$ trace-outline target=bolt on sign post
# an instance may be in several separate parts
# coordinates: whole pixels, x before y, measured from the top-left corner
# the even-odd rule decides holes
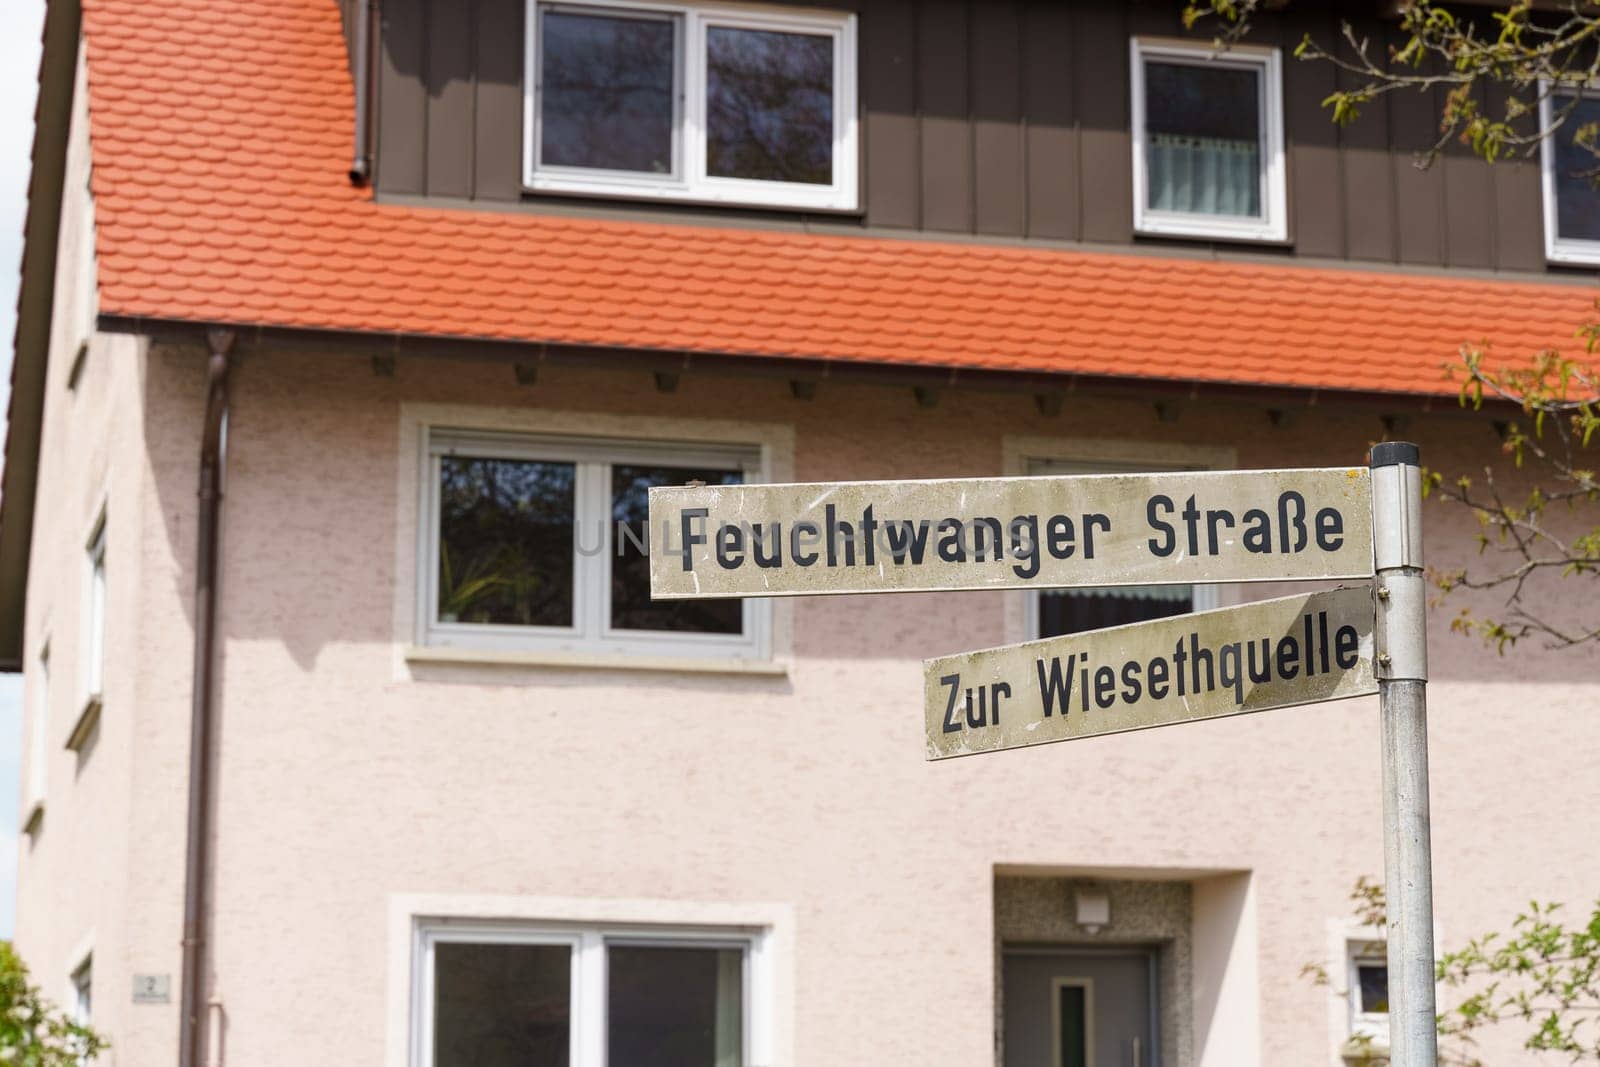
[[[929,660],[923,665],[927,758],[939,759],[1378,693],[1382,716],[1386,877],[1388,889],[1392,1067],[1437,1067],[1425,709],[1426,645],[1418,451],[1413,444],[1385,443],[1373,448],[1369,467],[780,485],[657,487],[649,491],[651,595],[657,599],[1301,580],[1358,580],[1359,585]]]

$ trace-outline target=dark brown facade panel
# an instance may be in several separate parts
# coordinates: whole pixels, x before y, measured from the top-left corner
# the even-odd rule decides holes
[[[968,0],[924,0],[918,13],[918,99],[920,119],[922,228],[933,231],[971,232],[973,228],[973,149],[971,117],[969,111],[969,4]]]
[[[1127,243],[1132,235],[1132,172],[1129,124],[1129,31],[1121,6],[1113,4],[1093,4],[1074,9],[1073,74],[1079,136],[1080,187],[1079,233],[1082,240],[1094,242]]]
[[[1440,99],[1438,91],[1416,91],[1408,89],[1390,94],[1389,106],[1391,119],[1391,165],[1396,198],[1395,234],[1399,262],[1415,265],[1441,265],[1444,261],[1444,184],[1442,168],[1436,163],[1425,169],[1419,166],[1420,155],[1436,141]],[[1391,30],[1391,41],[1398,41],[1398,33]]]
[[[522,157],[522,92],[524,3],[520,0],[475,0],[474,50],[475,96],[473,138],[473,196],[480,199],[514,201],[520,197]]]
[[[876,0],[859,25],[859,79],[864,117],[861,135],[864,150],[866,222],[871,226],[914,229],[920,225],[920,152],[917,107],[916,18],[914,0]]]
[[[1070,10],[1064,5],[1046,0],[1028,0],[1023,13],[1019,49],[1023,71],[1022,90],[1025,165],[1024,188],[1026,234],[1032,237],[1069,240],[1078,238],[1080,181],[1076,123],[1074,114],[1073,51],[1074,38]]]
[[[377,183],[380,192],[420,195],[425,192],[425,153],[428,118],[423,66],[424,52],[423,0],[385,0],[382,7],[379,73]]]
[[[1537,271],[1545,268],[1541,173],[1536,157],[1507,160],[1495,164],[1491,170],[1495,200],[1493,215],[1496,224],[1495,245],[1497,266],[1506,270]]]
[[[979,234],[1019,236],[1024,232],[1025,202],[1020,48],[1021,21],[1020,0],[985,0],[976,8],[971,37],[975,228]]]
[[[1335,68],[1323,63],[1300,62],[1293,58],[1293,45],[1308,34],[1322,39],[1337,29],[1333,15],[1301,5],[1292,5],[1285,13],[1279,38],[1283,52],[1284,95],[1283,110],[1288,169],[1290,226],[1297,254],[1336,259],[1345,255],[1346,199],[1339,147],[1339,132],[1323,102],[1336,88]]]
[[[1467,145],[1452,140],[1436,165],[1442,167],[1445,196],[1445,234],[1446,266],[1485,269],[1495,266],[1495,232],[1493,178],[1489,168]]]
[[[862,224],[875,228],[1082,241],[1099,244],[1164,243],[1133,235],[1129,50],[1131,36],[1211,38],[1182,29],[1178,4],[1154,0],[821,0],[827,6],[858,13]],[[1537,162],[1517,159],[1488,168],[1460,147],[1427,171],[1413,168],[1412,155],[1437,137],[1439,93],[1400,92],[1370,105],[1352,125],[1336,128],[1323,101],[1340,82],[1330,65],[1294,59],[1294,47],[1307,34],[1332,44],[1341,17],[1357,18],[1380,46],[1394,43],[1399,31],[1364,7],[1335,10],[1323,5],[1293,4],[1259,14],[1250,43],[1281,49],[1292,254],[1310,257],[1526,271],[1544,270]],[[377,180],[380,193],[494,201],[541,211],[540,197],[522,190],[525,0],[385,0],[380,52]],[[691,218],[702,209],[737,219],[744,209],[673,208],[650,202],[639,209]],[[819,0],[773,0],[781,5],[816,6]],[[358,0],[339,0],[341,11],[356,11]]]
[[[1395,238],[1396,218],[1396,198],[1391,161],[1391,126],[1388,99],[1380,98],[1365,107],[1358,118],[1340,129],[1341,159],[1345,202],[1346,255],[1353,260],[1393,262],[1398,254]],[[1349,91],[1358,87],[1358,78],[1347,72],[1339,72],[1338,88]]]
[[[426,191],[431,195],[465,198],[471,196],[474,149],[474,62],[473,33],[477,0],[426,0],[426,34],[424,50],[427,94]]]
[[[1523,149],[1502,158],[1489,168],[1494,200],[1493,210],[1495,259],[1497,267],[1508,270],[1533,271],[1544,269],[1543,214],[1541,170],[1537,148],[1531,155]],[[1488,113],[1495,116],[1506,115],[1510,94],[1505,88],[1490,87],[1488,94]],[[1529,92],[1519,96],[1525,102],[1531,102]]]

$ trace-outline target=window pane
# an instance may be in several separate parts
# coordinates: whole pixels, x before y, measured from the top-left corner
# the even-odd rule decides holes
[[[573,536],[575,468],[572,464],[448,456],[441,458],[438,621],[533,626],[570,626],[573,621]]]
[[[571,950],[567,946],[439,943],[434,947],[434,1067],[569,1067]]]
[[[1087,1039],[1086,990],[1084,986],[1064,985],[1058,988],[1060,1031],[1058,1035],[1058,1050],[1057,1063],[1064,1067],[1086,1067],[1088,1054]]]
[[[1260,217],[1262,163],[1258,72],[1234,67],[1149,61],[1144,64],[1147,207],[1153,210],[1218,215]]]
[[[1175,586],[1144,586],[1042,591],[1039,600],[1039,637],[1044,638],[1181,615],[1193,611],[1193,591],[1191,585]]]
[[[1584,99],[1578,103],[1561,130],[1553,137],[1558,235],[1563,238],[1600,240],[1600,191],[1594,183],[1600,160],[1588,149],[1573,143],[1573,132],[1588,124],[1600,122],[1600,100]]]
[[[676,20],[542,9],[540,18],[539,163],[545,165],[670,174],[673,170]]]
[[[609,948],[608,1041],[610,1063],[632,1067],[742,1067],[743,1029],[743,948],[613,947]]]
[[[1362,963],[1357,966],[1358,990],[1359,999],[1357,1009],[1361,1014],[1388,1013],[1388,974],[1386,965]]]
[[[104,534],[101,533],[90,550],[91,562],[87,660],[86,665],[86,683],[89,696],[97,696],[103,693],[103,681],[106,583]]]
[[[726,634],[742,633],[742,608],[740,600],[651,601],[649,591],[649,565],[647,551],[648,487],[660,485],[682,485],[693,480],[712,485],[737,485],[744,480],[739,472],[670,467],[617,465],[612,468],[613,517],[618,554],[612,559],[611,628],[618,629]],[[679,531],[651,531],[656,546],[678,543]]]
[[[828,185],[832,183],[833,103],[833,39],[828,36],[711,26],[707,32],[707,173],[712,176]]]

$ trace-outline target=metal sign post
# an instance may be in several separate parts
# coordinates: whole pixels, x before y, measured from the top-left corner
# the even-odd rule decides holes
[[[1388,442],[1375,445],[1371,454],[1375,575],[1374,583],[1376,667],[1381,711],[1391,1063],[1396,1067],[1436,1067],[1437,1045],[1426,708],[1426,592],[1422,568],[1420,456],[1414,443]]]

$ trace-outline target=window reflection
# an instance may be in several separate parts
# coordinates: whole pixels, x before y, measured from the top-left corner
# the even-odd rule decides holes
[[[542,11],[540,38],[540,164],[665,174],[673,172],[676,23],[675,19]]]
[[[438,594],[438,621],[531,626],[570,626],[573,621],[573,538],[575,469],[573,464],[448,456],[441,458]]]
[[[832,183],[833,107],[834,79],[832,37],[715,26],[707,29],[707,174],[716,177],[822,184]]]
[[[1558,222],[1557,230],[1560,237],[1587,240],[1600,240],[1600,190],[1595,187],[1595,179],[1600,170],[1600,159],[1590,149],[1574,143],[1573,132],[1592,124],[1600,123],[1600,100],[1583,99],[1575,105],[1562,130],[1553,139]],[[1566,102],[1557,100],[1557,107]]]
[[[697,480],[710,485],[740,485],[744,479],[738,472],[619,464],[612,467],[612,488],[614,533],[618,540],[612,561],[611,604],[611,627],[615,629],[733,634],[741,634],[743,614],[741,601],[733,599],[678,601],[652,601],[649,587],[649,558],[640,546],[645,544],[648,518],[648,490],[651,486],[680,485]],[[663,531],[653,531],[657,548],[662,547]]]

